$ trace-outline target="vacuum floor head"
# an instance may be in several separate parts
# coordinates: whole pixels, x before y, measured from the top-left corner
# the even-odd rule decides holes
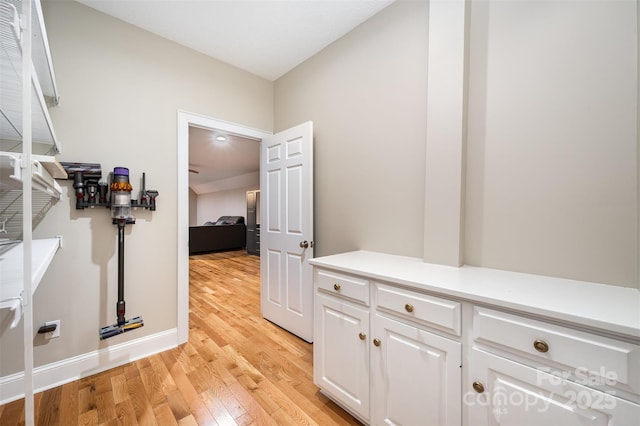
[[[102,340],[142,327],[144,324],[142,317],[138,316],[128,320],[124,324],[120,325],[116,324],[103,327],[100,329],[99,334],[100,340]]]

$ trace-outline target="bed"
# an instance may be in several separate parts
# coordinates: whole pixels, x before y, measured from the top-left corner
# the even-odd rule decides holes
[[[189,231],[189,254],[205,253],[209,252],[234,250],[243,249],[246,244],[246,227],[244,217],[240,216],[222,216],[214,222],[207,222],[201,226],[190,226]]]

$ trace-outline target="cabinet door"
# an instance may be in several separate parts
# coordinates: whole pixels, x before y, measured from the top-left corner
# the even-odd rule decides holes
[[[369,349],[368,344],[369,336],[369,313],[368,309],[340,299],[316,293],[315,309],[314,374],[314,383],[320,387],[343,405],[365,421],[369,419]]]
[[[380,339],[373,342],[372,355],[372,389],[373,424],[406,425],[461,425],[461,343],[434,334],[412,325],[406,324],[377,314],[374,319],[372,339]]]
[[[470,357],[469,381],[463,399],[468,425],[515,425],[519,426],[558,425],[603,425],[637,425],[640,418],[640,406],[615,397],[614,393],[610,394],[604,393],[548,373],[477,349],[472,349]]]

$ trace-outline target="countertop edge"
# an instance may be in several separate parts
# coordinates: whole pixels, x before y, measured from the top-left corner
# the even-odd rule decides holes
[[[311,265],[351,274],[364,275],[372,279],[389,282],[472,302],[496,306],[537,316],[542,316],[582,328],[587,327],[640,340],[640,291],[636,289],[574,280],[469,266],[455,267],[425,263],[422,259],[365,251],[355,251],[321,257],[308,260]],[[566,303],[569,297],[572,303]]]

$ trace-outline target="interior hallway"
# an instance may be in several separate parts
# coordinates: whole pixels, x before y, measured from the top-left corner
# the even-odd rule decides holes
[[[335,404],[319,393],[312,381],[312,346],[262,318],[260,312],[259,273],[260,265],[259,256],[249,256],[242,250],[190,256],[190,342],[176,348],[35,395],[36,425],[274,425],[346,425],[360,424]],[[0,407],[0,426],[24,424],[24,405],[22,399]]]

